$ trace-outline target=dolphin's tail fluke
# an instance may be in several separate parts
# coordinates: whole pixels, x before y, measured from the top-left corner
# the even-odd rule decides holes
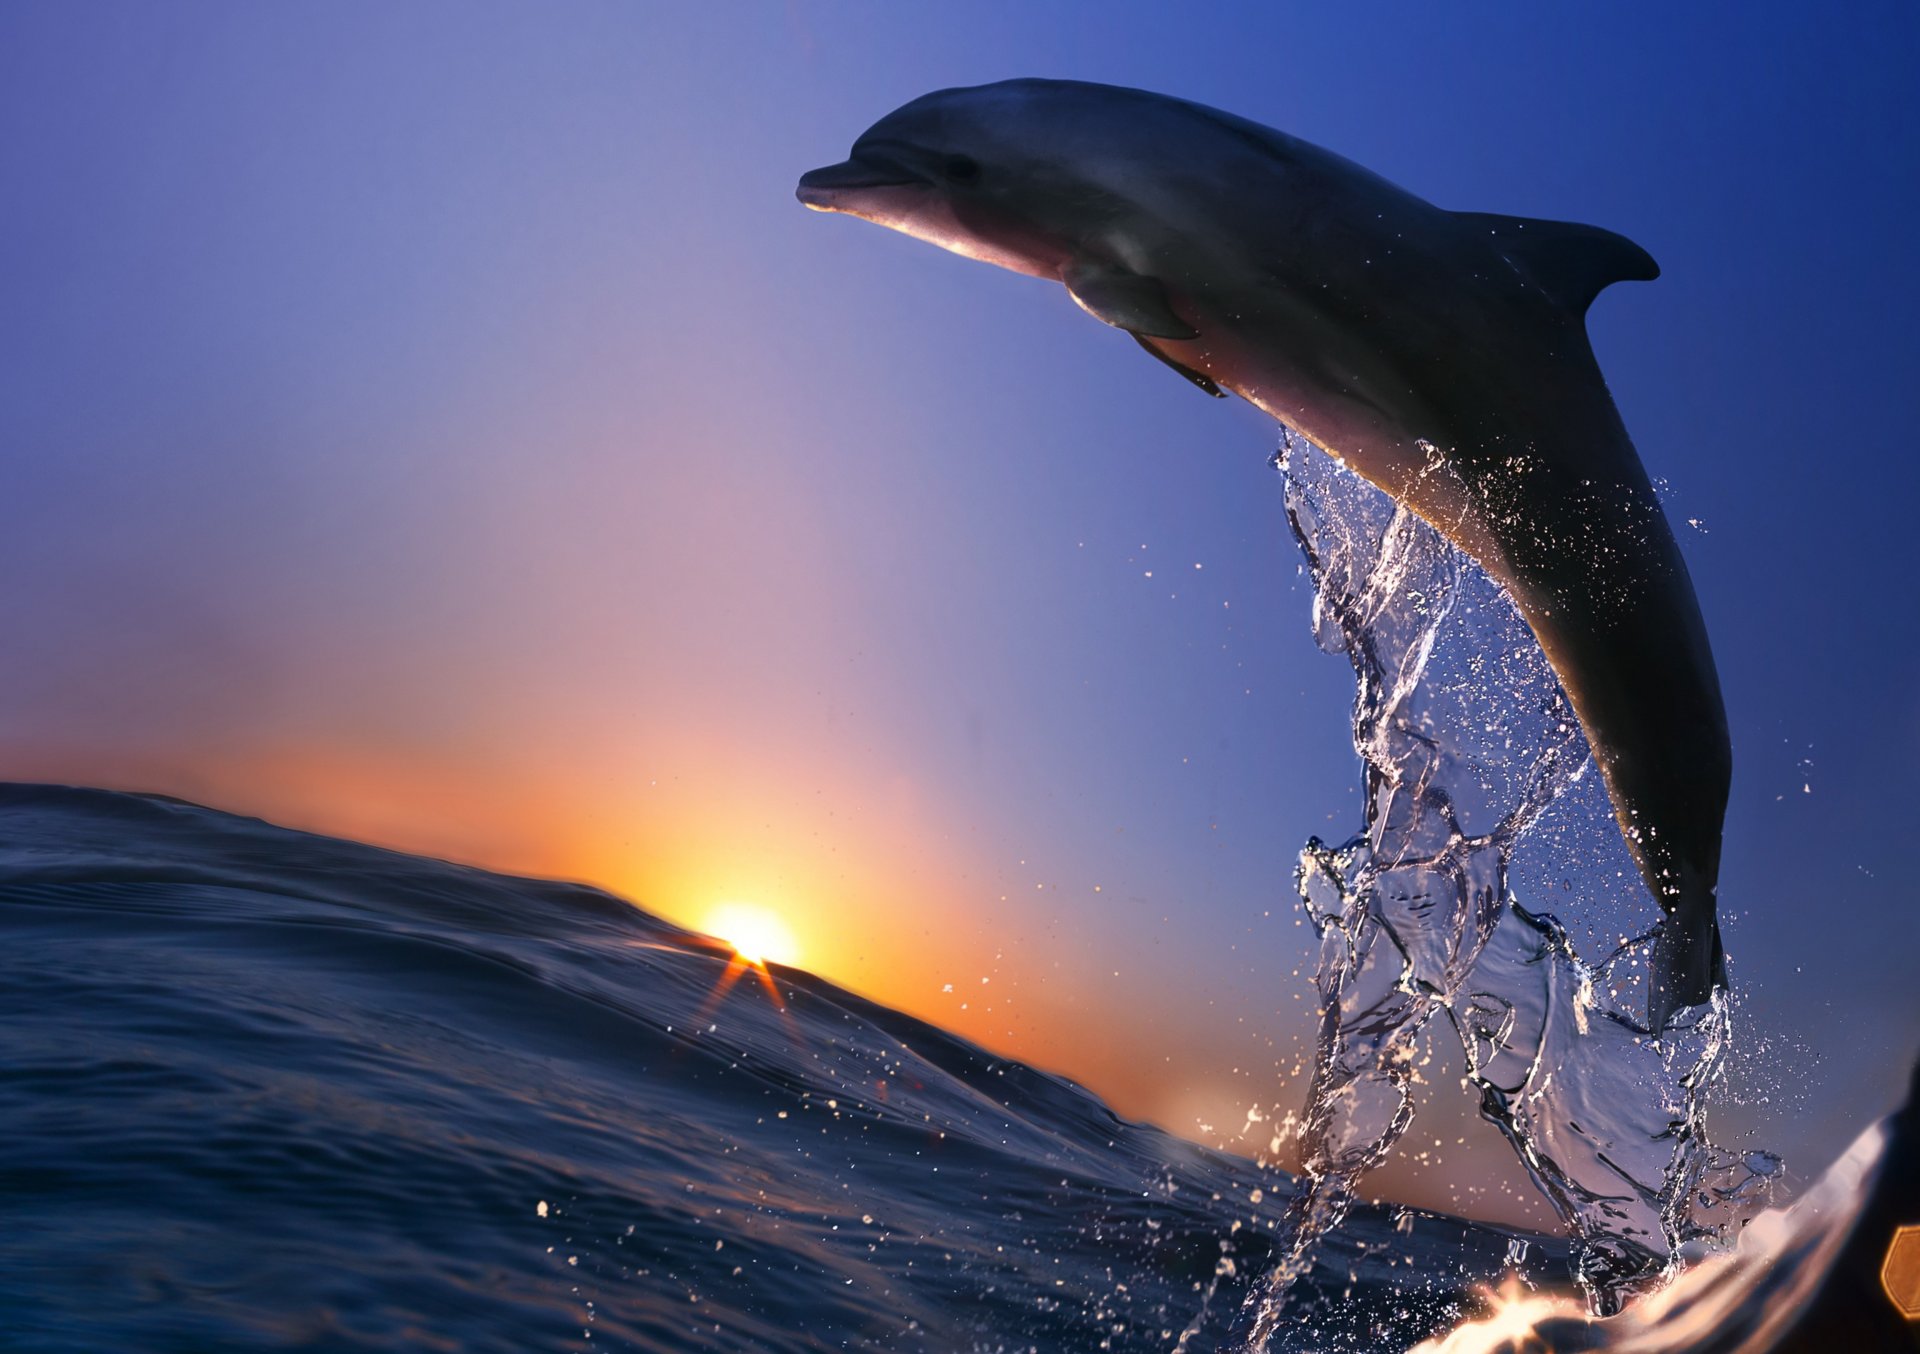
[[[1725,958],[1721,943],[1713,894],[1709,893],[1684,895],[1656,927],[1650,965],[1648,1018],[1649,1028],[1656,1036],[1664,1031],[1677,1010],[1708,1002],[1714,989],[1727,987]]]

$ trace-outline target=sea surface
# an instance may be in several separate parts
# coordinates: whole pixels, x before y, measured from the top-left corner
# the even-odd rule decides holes
[[[1312,447],[1289,438],[1275,462],[1315,590],[1315,638],[1353,666],[1366,815],[1345,843],[1306,842],[1297,884],[1319,940],[1320,1033],[1299,1132],[1304,1179],[1120,1119],[1089,1092],[796,969],[761,966],[588,886],[510,877],[307,834],[165,798],[61,787],[0,784],[0,1351],[239,1351],[1233,1351],[1732,1354],[1920,1349],[1879,1276],[1898,1228],[1920,1233],[1920,1105],[1873,1129],[1790,1209],[1770,1208],[1779,1160],[1715,1148],[1708,1115],[1733,1027],[1724,993],[1655,1034],[1645,1026],[1644,957],[1658,913],[1639,887],[1574,715],[1531,635],[1497,588],[1434,532]],[[1409,1071],[1432,1038],[1458,1038],[1469,1083],[1563,1223],[1567,1241],[1362,1201],[1361,1182],[1413,1123]]]
[[[49,786],[0,785],[0,1349],[25,1351],[450,1350],[1078,1351],[1231,1349],[1250,1288],[1268,1269],[1293,1181],[1281,1173],[1118,1118],[1089,1092],[794,969],[744,967],[727,948],[587,886],[519,879],[285,829],[168,799]],[[1275,1349],[1402,1350],[1478,1311],[1475,1289],[1518,1267],[1549,1288],[1570,1282],[1564,1245],[1433,1214],[1356,1204],[1298,1282]]]

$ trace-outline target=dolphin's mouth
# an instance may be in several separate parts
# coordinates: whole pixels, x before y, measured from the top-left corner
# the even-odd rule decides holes
[[[875,150],[857,150],[853,157],[842,163],[812,170],[801,176],[796,191],[797,200],[811,208],[827,211],[839,209],[848,195],[879,188],[926,185],[929,180],[893,158]]]

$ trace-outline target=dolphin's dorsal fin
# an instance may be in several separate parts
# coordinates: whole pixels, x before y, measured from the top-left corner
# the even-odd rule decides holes
[[[1582,316],[1600,291],[1614,282],[1632,280],[1651,281],[1659,276],[1659,266],[1645,250],[1622,235],[1592,226],[1487,213],[1453,213],[1466,224],[1487,231],[1496,247],[1527,279],[1575,316]]]
[[[1120,265],[1081,259],[1067,264],[1060,277],[1075,302],[1096,319],[1134,334],[1171,339],[1193,339],[1198,332],[1174,313],[1162,284],[1155,278],[1131,271]]]

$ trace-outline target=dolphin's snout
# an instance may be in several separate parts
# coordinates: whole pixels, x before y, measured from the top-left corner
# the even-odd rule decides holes
[[[857,156],[841,163],[812,170],[801,176],[796,191],[797,200],[811,208],[826,211],[837,210],[848,195],[871,189],[923,184],[926,179],[896,163],[871,155]]]

